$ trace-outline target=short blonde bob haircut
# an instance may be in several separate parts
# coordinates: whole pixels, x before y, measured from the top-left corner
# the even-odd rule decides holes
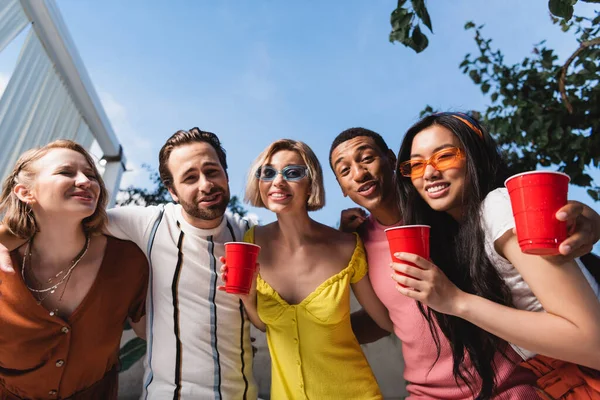
[[[3,215],[2,222],[12,234],[18,237],[27,239],[32,237],[39,230],[32,210],[29,205],[19,199],[14,192],[14,187],[18,184],[23,184],[30,188],[34,183],[38,172],[35,166],[36,162],[54,149],[67,149],[75,151],[83,155],[87,161],[97,179],[100,189],[97,206],[93,214],[81,221],[86,234],[96,234],[101,232],[107,221],[106,209],[108,194],[104,183],[90,154],[81,146],[75,142],[68,140],[56,140],[42,147],[31,149],[21,155],[13,169],[4,182],[0,199],[0,215]]]
[[[308,177],[310,180],[310,194],[307,203],[307,211],[315,211],[324,207],[325,203],[325,194],[323,180],[323,175],[321,165],[311,148],[303,142],[289,139],[281,139],[274,142],[265,149],[255,160],[252,164],[248,176],[244,200],[252,206],[266,208],[261,198],[259,188],[259,180],[256,176],[257,169],[262,166],[276,153],[284,150],[293,151],[299,154],[308,168]]]

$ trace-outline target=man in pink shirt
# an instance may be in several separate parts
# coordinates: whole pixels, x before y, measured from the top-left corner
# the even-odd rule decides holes
[[[402,343],[402,349],[405,365],[404,374],[410,399],[466,399],[474,397],[465,382],[454,380],[452,354],[449,342],[438,328],[439,352],[427,322],[421,313],[415,301],[400,294],[395,288],[395,282],[391,278],[389,247],[384,232],[386,228],[401,225],[401,214],[397,204],[394,186],[394,174],[396,157],[379,134],[363,128],[351,128],[338,135],[331,146],[329,161],[343,193],[358,205],[368,210],[369,216],[360,207],[342,211],[341,229],[359,232],[366,248],[369,266],[369,277],[375,292],[386,307],[394,324],[394,331]],[[522,360],[509,348],[506,359],[498,353],[496,360],[496,371],[497,393],[506,399],[538,399],[531,385],[535,382],[534,376],[517,364]],[[561,252],[574,257],[587,253],[600,236],[600,216],[588,207],[576,202],[572,202],[561,210],[565,213],[564,219],[578,219],[578,232],[561,244]],[[362,310],[352,315],[353,329],[360,343],[368,343],[390,334],[381,329]]]

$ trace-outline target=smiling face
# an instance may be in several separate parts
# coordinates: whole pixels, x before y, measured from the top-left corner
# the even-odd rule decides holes
[[[307,209],[307,201],[310,195],[310,178],[306,176],[298,180],[285,180],[282,174],[278,173],[273,180],[269,181],[259,180],[259,189],[261,200],[266,208],[276,213],[283,213],[291,210],[295,211]],[[269,166],[279,171],[289,166],[306,166],[304,159],[295,151],[285,150],[281,150],[274,153],[270,158],[266,160],[263,166]]]
[[[170,154],[167,163],[168,168],[172,176],[172,186],[169,190],[174,200],[180,203],[184,211],[184,216],[188,222],[199,228],[206,229],[213,228],[219,224],[229,202],[230,195],[227,176],[221,164],[214,148],[206,142],[195,142],[190,144],[175,147]]]
[[[420,195],[432,209],[447,213],[457,220],[461,220],[463,201],[463,195],[465,191],[467,182],[466,175],[466,162],[464,158],[456,163],[456,167],[438,171],[430,164],[426,166],[422,177],[411,177],[412,183]],[[448,129],[439,125],[432,125],[416,134],[412,142],[411,151],[411,160],[427,160],[442,149],[451,148],[462,148],[460,140]]]
[[[61,148],[57,148],[48,151],[46,155],[34,162],[33,167],[37,173],[31,187],[28,191],[23,185],[18,185],[14,188],[19,192],[22,199],[30,204],[37,219],[46,216],[63,216],[70,219],[74,217],[81,220],[94,214],[97,206],[100,192],[100,185],[94,170],[82,154],[73,150]]]
[[[344,195],[348,197],[357,204],[365,208],[375,215],[388,208],[395,209],[393,190],[393,166],[396,158],[391,154],[383,154],[372,138],[365,136],[358,136],[339,144],[331,153],[331,162],[338,182]]]

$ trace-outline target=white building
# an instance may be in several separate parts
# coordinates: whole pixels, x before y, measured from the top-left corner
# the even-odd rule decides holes
[[[17,64],[0,99],[0,178],[4,178],[11,170],[20,154],[30,148],[43,145],[60,138],[75,140],[89,150],[95,139],[101,149],[105,163],[103,176],[111,196],[110,207],[113,203],[125,165],[123,150],[114,132],[60,14],[53,0],[0,0],[0,52],[21,32],[28,30]]]

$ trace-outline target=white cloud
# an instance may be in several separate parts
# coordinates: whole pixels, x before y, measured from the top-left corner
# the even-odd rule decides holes
[[[9,76],[5,74],[0,72],[0,97],[1,97],[7,85],[9,80]]]
[[[113,95],[107,92],[99,91],[99,96],[106,113],[115,133],[120,141],[127,159],[127,171],[123,174],[120,187],[124,188],[131,185],[140,186],[144,186],[148,182],[148,172],[141,166],[146,160],[148,154],[153,154],[153,150],[151,141],[139,134],[131,124],[126,108],[119,102],[115,99]]]

